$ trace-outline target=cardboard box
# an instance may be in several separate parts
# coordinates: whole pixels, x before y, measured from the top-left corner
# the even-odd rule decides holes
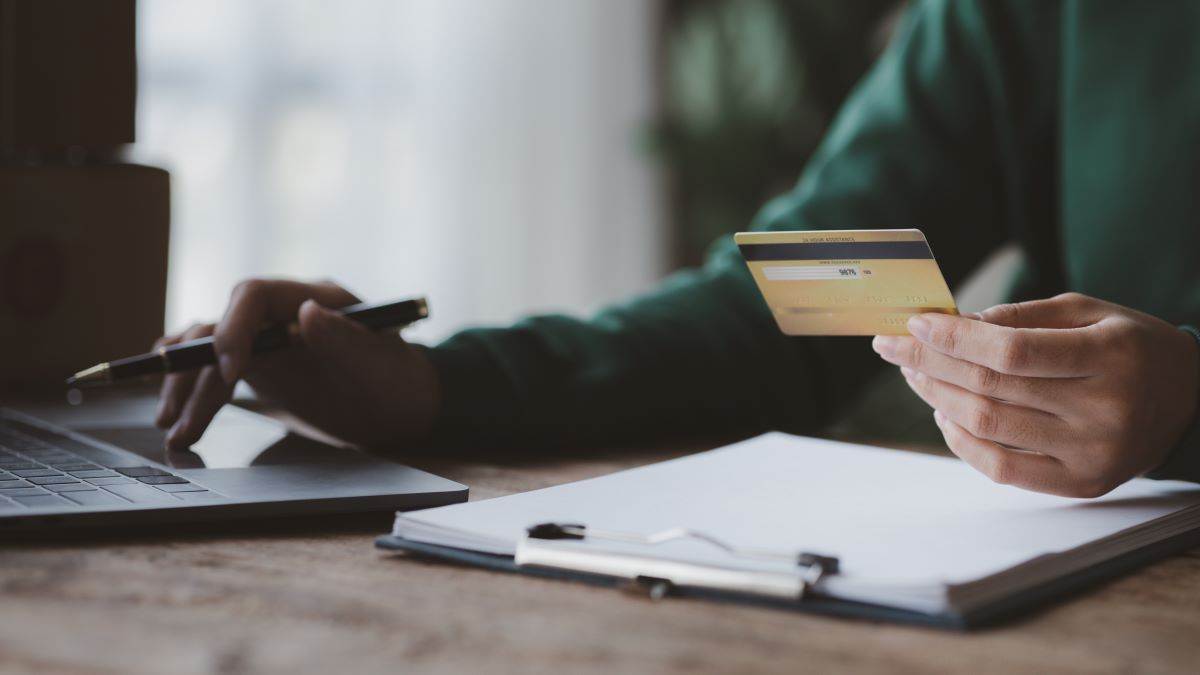
[[[134,165],[118,164],[81,166],[0,167],[0,391],[31,391],[61,389],[64,377],[95,363],[146,351],[163,330],[167,269],[169,218],[169,177],[164,170]]]
[[[0,0],[0,148],[44,151],[74,147],[116,146],[134,141],[136,85],[135,0]]]

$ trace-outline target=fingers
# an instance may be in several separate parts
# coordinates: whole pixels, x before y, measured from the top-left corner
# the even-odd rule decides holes
[[[164,376],[155,421],[157,427],[165,429],[175,424],[188,398],[191,394],[198,375],[198,371],[183,371]],[[206,325],[194,325],[180,335],[161,339],[155,348],[184,341],[213,335],[214,326],[209,324]]]
[[[227,312],[214,333],[214,344],[220,371],[227,382],[234,382],[244,374],[250,358],[254,336],[267,324],[294,319],[300,304],[312,298],[325,307],[342,307],[359,302],[355,296],[335,284],[327,282],[311,284],[292,281],[254,279],[239,284],[233,293]]]
[[[943,314],[929,313],[913,317],[907,324],[912,335],[929,347],[949,356],[977,364],[1003,374],[1038,377],[1081,377],[1096,374],[1104,364],[1098,356],[1102,349],[1098,338],[1091,329],[1015,328]]]
[[[954,423],[964,428],[975,437],[1013,447],[1034,450],[1058,457],[1074,447],[1064,440],[1074,438],[1064,420],[1050,413],[1001,402],[977,394],[908,369],[902,369],[910,387],[928,404]]]
[[[226,382],[216,367],[208,366],[201,369],[194,379],[194,387],[177,420],[168,432],[166,440],[168,450],[175,451],[185,450],[199,440],[218,410],[230,400],[234,386]]]
[[[920,372],[931,377],[957,386],[980,395],[1042,410],[1062,413],[1070,402],[1066,389],[1073,380],[1052,378],[1034,378],[1003,374],[981,365],[948,356],[911,337],[893,336],[877,336],[872,343],[873,348],[885,361]]]
[[[1066,467],[1062,462],[1045,454],[1004,448],[994,442],[978,438],[956,423],[935,410],[934,417],[950,450],[968,464],[995,482],[1046,493],[1073,496],[1070,477]]]

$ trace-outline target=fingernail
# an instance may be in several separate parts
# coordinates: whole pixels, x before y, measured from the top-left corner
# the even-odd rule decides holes
[[[973,320],[982,320],[982,314],[977,312],[967,312],[961,314],[962,317],[967,318]]]
[[[897,339],[893,336],[877,336],[873,338],[872,347],[875,352],[885,357],[890,357],[894,355]]]
[[[236,379],[233,360],[231,356],[227,354],[221,354],[218,358],[218,367],[222,377],[226,384],[232,384]]]
[[[916,378],[917,372],[907,367],[901,367],[900,370],[905,379],[910,381]]]
[[[940,411],[935,409],[933,415],[935,422],[940,429],[944,424],[944,418]]]
[[[923,341],[927,341],[929,337],[931,327],[928,321],[923,317],[919,315],[909,319],[907,323],[907,328],[912,335]]]

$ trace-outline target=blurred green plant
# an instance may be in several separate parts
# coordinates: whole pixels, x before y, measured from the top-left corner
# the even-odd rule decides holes
[[[663,58],[663,114],[650,131],[651,152],[663,161],[671,178],[679,265],[697,264],[714,238],[745,227],[765,200],[790,188],[845,96],[877,56],[885,42],[899,3],[895,0],[668,0]]]

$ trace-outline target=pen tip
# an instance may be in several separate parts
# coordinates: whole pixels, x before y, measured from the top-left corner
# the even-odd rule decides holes
[[[76,386],[111,383],[113,380],[110,365],[107,363],[102,363],[78,372],[66,380],[67,387]]]

